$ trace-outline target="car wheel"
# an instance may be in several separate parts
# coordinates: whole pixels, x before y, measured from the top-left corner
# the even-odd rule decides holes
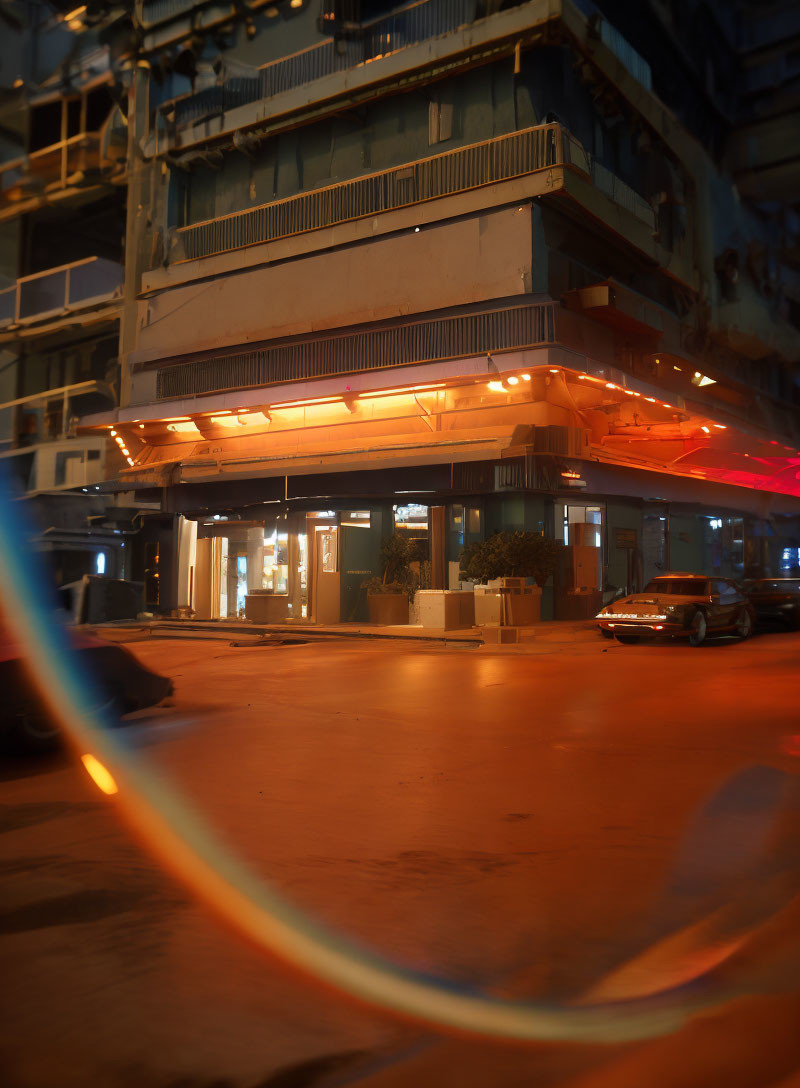
[[[735,630],[738,637],[743,640],[748,638],[752,634],[753,624],[752,616],[750,612],[747,608],[742,608],[738,613],[735,624]]]
[[[601,636],[607,639],[612,639],[614,636],[612,631],[603,628],[599,628]]]
[[[640,641],[641,636],[637,635],[633,635],[617,634],[615,637],[620,643],[625,644],[634,644]]]
[[[13,718],[10,734],[11,750],[19,754],[34,755],[44,754],[56,750],[61,744],[60,730],[49,718],[47,712],[33,703],[19,707]]]
[[[696,647],[702,644],[706,637],[707,631],[707,620],[704,612],[697,610],[693,617],[690,626],[689,642],[691,646]]]

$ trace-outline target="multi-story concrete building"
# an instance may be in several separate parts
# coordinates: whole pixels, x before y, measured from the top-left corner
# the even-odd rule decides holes
[[[127,452],[100,493],[130,492],[149,513],[137,538],[133,576],[158,571],[147,598],[161,612],[184,606],[207,618],[241,615],[246,595],[271,589],[275,616],[329,621],[364,617],[363,581],[375,569],[380,540],[398,523],[428,538],[434,589],[452,582],[461,546],[499,529],[525,528],[597,550],[582,570],[567,562],[545,594],[544,615],[575,615],[584,588],[587,613],[599,594],[670,568],[725,574],[797,568],[800,543],[800,309],[796,71],[787,44],[800,35],[796,6],[777,5],[559,0],[425,0],[400,6],[366,0],[243,0],[239,3],[138,0],[131,20],[119,17],[106,31],[127,105],[127,227],[119,344],[120,408],[82,417],[81,441],[112,442]]]
[[[113,80],[108,51],[83,17],[86,7],[71,15],[37,4],[4,5],[0,45],[1,110],[0,223],[0,457],[36,507],[42,532],[39,544],[50,552],[58,581],[65,584],[87,573],[121,574],[126,570],[124,542],[133,512],[100,490],[105,481],[127,462],[103,431],[77,435],[77,419],[88,412],[107,411],[119,403],[119,341],[127,187],[125,102]]]

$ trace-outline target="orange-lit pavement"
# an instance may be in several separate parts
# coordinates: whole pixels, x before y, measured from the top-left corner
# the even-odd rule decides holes
[[[186,897],[132,840],[79,764],[15,765],[3,770],[0,925],[0,1079],[9,1086],[150,1085],[178,1088],[363,1085],[564,1086],[571,1088],[757,1088],[790,1083],[800,1066],[800,963],[794,895],[800,890],[797,777],[800,755],[797,673],[800,633],[762,635],[745,644],[620,646],[593,636],[502,649],[338,642],[281,647],[229,646],[225,642],[152,640],[131,644],[144,662],[175,678],[175,704],[128,726],[123,733],[154,766],[169,772],[233,846],[300,904],[402,963],[502,994],[565,1002],[631,985],[655,987],[675,971],[687,978],[727,945],[738,949],[718,971],[739,996],[724,1007],[695,1018],[675,1035],[634,1044],[501,1046],[438,1035],[353,1006],[264,961]],[[657,941],[672,943],[649,963],[642,956]]]

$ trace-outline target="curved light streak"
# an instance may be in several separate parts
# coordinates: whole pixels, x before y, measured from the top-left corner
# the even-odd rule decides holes
[[[110,795],[154,855],[215,911],[260,948],[311,977],[369,1005],[432,1027],[499,1040],[597,1042],[610,1043],[648,1038],[675,1031],[694,1013],[732,995],[703,977],[703,968],[689,981],[654,994],[600,1003],[563,1006],[500,999],[400,967],[317,923],[284,898],[233,854],[170,784],[117,742],[95,709],[101,701],[89,677],[69,653],[65,631],[54,621],[46,598],[45,581],[25,542],[32,535],[9,499],[9,490],[0,476],[0,587],[5,611],[14,617],[14,626],[39,693],[87,764],[100,788]]]

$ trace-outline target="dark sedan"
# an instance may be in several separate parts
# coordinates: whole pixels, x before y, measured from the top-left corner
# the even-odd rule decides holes
[[[68,631],[71,652],[77,656],[93,676],[101,705],[115,714],[120,715],[155,705],[173,692],[173,685],[171,680],[147,669],[125,648],[76,631]],[[28,676],[22,652],[11,630],[0,618],[0,690],[2,694],[0,705],[0,749],[14,752],[45,752],[59,744],[58,728],[51,720]]]
[[[764,623],[779,623],[793,629],[800,629],[800,579],[788,578],[763,578],[746,580],[742,583],[742,587],[755,611],[757,621]]]
[[[754,622],[753,608],[744,594],[731,580],[683,572],[659,576],[650,581],[643,592],[630,595],[607,605],[596,617],[601,634],[624,643],[638,642],[642,637],[685,637],[691,646],[700,646],[709,634],[734,634],[743,639],[751,635]]]

